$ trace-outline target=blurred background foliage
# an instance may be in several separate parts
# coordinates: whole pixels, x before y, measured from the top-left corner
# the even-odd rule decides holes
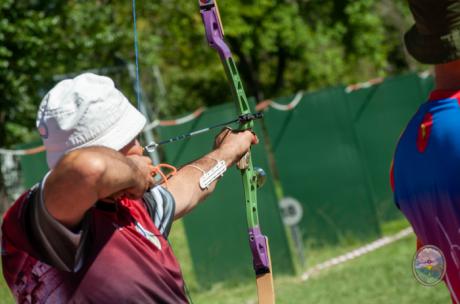
[[[299,90],[309,90],[341,83],[352,83],[421,68],[409,59],[402,44],[402,35],[412,22],[404,0],[259,0],[255,1],[221,0],[219,4],[227,41],[234,54],[249,96],[253,96],[258,100],[291,94]],[[132,1],[112,1],[108,0],[74,1],[33,0],[25,1],[2,0],[0,7],[0,147],[8,147],[26,141],[35,136],[34,116],[40,100],[56,81],[56,76],[105,67],[123,67],[134,62]],[[182,0],[160,1],[137,1],[137,23],[139,39],[141,80],[146,99],[160,118],[190,111],[202,105],[214,105],[230,100],[230,94],[218,56],[206,43],[197,1]],[[127,71],[115,80],[122,89],[133,87]],[[125,89],[126,94],[134,101],[133,89]],[[158,72],[160,73],[163,87],[159,87]]]

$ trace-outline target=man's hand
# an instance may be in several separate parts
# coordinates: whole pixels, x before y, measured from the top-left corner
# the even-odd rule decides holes
[[[249,130],[241,131],[234,131],[229,128],[225,128],[217,135],[215,141],[214,145],[214,149],[219,151],[227,157],[223,157],[230,162],[227,166],[230,166],[241,159],[249,150],[252,144],[258,144],[259,141],[257,137],[253,132]]]
[[[126,197],[132,199],[137,199],[142,197],[145,192],[155,185],[155,181],[153,177],[153,172],[154,168],[151,160],[149,157],[136,155],[129,155],[126,156],[128,160],[131,164],[133,168],[133,177],[134,183],[131,187],[121,190],[110,196],[110,198],[116,199],[120,199]]]

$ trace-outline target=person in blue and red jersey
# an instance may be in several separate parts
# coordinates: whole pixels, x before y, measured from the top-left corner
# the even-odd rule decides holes
[[[110,78],[87,73],[60,82],[45,96],[38,110],[37,126],[45,145],[50,170],[37,185],[23,194],[10,208],[4,216],[2,227],[2,261],[4,278],[18,303],[188,303],[181,271],[167,240],[173,220],[182,217],[214,190],[215,181],[206,189],[201,189],[198,182],[203,171],[208,171],[219,160],[224,160],[229,167],[240,159],[258,139],[251,131],[236,132],[226,129],[216,137],[214,149],[203,157],[180,169],[168,182],[167,188],[156,184],[152,176],[156,171],[150,159],[142,155],[144,150],[136,139],[147,121],[115,86]]]
[[[420,62],[434,65],[435,87],[426,102],[421,105],[408,124],[401,136],[395,152],[391,174],[391,179],[396,204],[411,224],[417,237],[417,249],[426,244],[436,246],[442,251],[446,259],[446,272],[444,280],[454,303],[460,303],[460,98],[460,1],[432,0],[408,0],[416,24],[405,34],[405,42],[408,52]]]

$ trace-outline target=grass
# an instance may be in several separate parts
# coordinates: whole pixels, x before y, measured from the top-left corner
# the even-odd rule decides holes
[[[413,276],[411,267],[413,256],[415,252],[415,236],[410,236],[361,257],[325,271],[303,282],[297,277],[275,277],[275,286],[277,303],[313,303],[317,304],[342,303],[383,303],[450,303],[450,297],[446,288],[443,283],[433,287],[425,287],[418,283]],[[238,286],[233,286],[222,284],[216,284],[211,290],[191,292],[194,303],[211,303],[222,304],[245,303],[249,304],[257,302],[255,282],[251,280],[244,282]],[[340,246],[332,246],[313,249],[307,247],[307,268],[347,252],[363,245],[357,241],[350,240]],[[386,223],[382,227],[382,232],[384,236],[395,234],[409,225],[406,220],[402,219]]]
[[[14,303],[14,301],[10,291],[7,286],[3,278],[3,276],[2,274],[0,281],[0,304],[5,304]],[[1,268],[0,271],[1,273]]]
[[[303,282],[297,277],[291,277],[275,276],[275,284],[277,303],[301,303],[330,304],[351,303],[355,304],[366,303],[378,304],[382,303],[450,303],[450,298],[445,285],[441,283],[433,287],[426,287],[419,284],[413,277],[411,266],[412,260],[415,250],[415,237],[412,235],[361,257],[320,273]],[[181,223],[175,225],[171,238],[171,242],[181,263],[184,276],[191,291],[191,295],[194,303],[231,304],[248,304],[257,303],[255,280],[245,281],[238,285],[216,284],[209,290],[200,290],[193,275],[193,268],[186,248],[188,248]],[[362,245],[354,243],[336,247],[332,247],[310,250],[307,254],[309,267]],[[406,227],[408,223],[402,220],[387,224],[381,229],[385,235],[393,234]],[[14,303],[3,281],[0,279],[0,303]]]
[[[342,240],[339,246],[335,245],[325,246],[318,248],[313,246],[305,245],[307,263],[307,268],[313,267],[315,265],[353,250],[363,245],[365,243],[351,237]],[[392,235],[397,233],[403,229],[409,227],[409,224],[406,219],[402,218],[400,219],[391,221],[382,224],[381,229],[383,236],[387,236]],[[374,240],[368,240],[368,242],[372,242]],[[415,244],[414,247],[415,250]]]
[[[275,277],[275,284],[277,304],[290,303],[313,303],[317,304],[360,303],[384,304],[391,303],[450,303],[450,298],[446,287],[441,283],[433,287],[426,287],[421,285],[414,279],[411,268],[411,263],[415,246],[415,237],[412,236],[401,240],[356,259],[323,272],[304,282],[295,277]],[[210,303],[221,304],[244,303],[257,303],[256,293],[253,282],[248,281],[238,287],[226,288],[222,285],[216,286],[211,290],[192,295],[194,303]]]

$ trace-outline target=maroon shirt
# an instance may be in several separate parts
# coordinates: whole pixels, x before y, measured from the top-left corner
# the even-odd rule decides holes
[[[2,253],[3,275],[17,302],[24,303],[188,303],[184,290],[184,284],[178,263],[166,238],[169,228],[161,234],[157,227],[169,226],[173,219],[170,212],[164,212],[164,208],[146,208],[144,201],[124,199],[116,204],[97,204],[87,212],[81,228],[74,232],[67,229],[49,215],[42,201],[40,186],[22,195],[12,206],[4,216],[2,228]],[[154,202],[163,205],[174,203],[171,194],[160,186],[155,188]]]

